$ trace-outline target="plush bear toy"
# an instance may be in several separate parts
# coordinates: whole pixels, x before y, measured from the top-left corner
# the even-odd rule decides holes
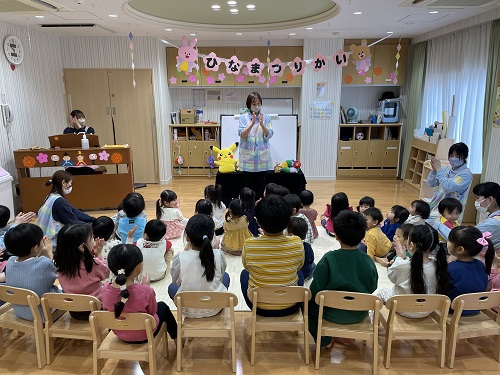
[[[352,52],[352,62],[356,65],[356,69],[359,75],[364,76],[369,69],[371,65],[371,55],[369,47],[367,45],[367,41],[365,38],[361,41],[361,45],[357,46],[353,44],[349,47]]]
[[[219,173],[230,173],[235,172],[238,160],[234,158],[234,152],[238,146],[238,141],[228,148],[219,149],[215,146],[210,146],[210,149],[217,153],[216,159],[214,162],[219,168]]]

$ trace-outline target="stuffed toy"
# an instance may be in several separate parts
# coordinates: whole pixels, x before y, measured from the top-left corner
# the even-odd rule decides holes
[[[217,153],[216,159],[214,162],[219,168],[219,173],[230,173],[235,172],[238,160],[234,158],[234,152],[238,146],[238,141],[228,148],[220,149],[214,146],[210,146],[211,150]]]
[[[279,162],[276,162],[276,164],[274,168],[274,173],[280,173],[282,169],[282,167]]]
[[[301,163],[297,160],[285,160],[281,165],[281,171],[285,173],[296,173],[300,172]]]
[[[352,63],[356,65],[356,70],[360,76],[364,76],[369,69],[371,65],[371,55],[370,50],[367,44],[367,40],[363,39],[361,42],[361,45],[357,46],[353,44],[349,47],[352,52]]]

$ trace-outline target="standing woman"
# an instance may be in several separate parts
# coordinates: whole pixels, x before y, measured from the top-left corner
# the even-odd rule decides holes
[[[51,179],[45,183],[45,186],[52,186],[49,194],[41,206],[38,212],[38,218],[35,224],[42,229],[44,236],[48,236],[52,241],[56,246],[56,238],[59,231],[64,225],[82,222],[87,223],[93,223],[96,219],[73,207],[69,201],[64,196],[71,193],[73,184],[73,177],[70,173],[60,170],[55,172]]]
[[[241,115],[239,124],[238,135],[240,136],[239,153],[239,167],[245,174],[245,186],[250,188],[255,191],[257,199],[262,197],[266,181],[266,172],[273,169],[269,140],[273,135],[270,116],[261,113],[262,99],[258,92],[253,92],[247,96],[246,105],[249,112]]]
[[[428,176],[427,183],[429,187],[437,187],[430,203],[431,213],[428,220],[429,224],[433,225],[435,220],[440,215],[438,209],[439,202],[445,198],[453,198],[457,199],[461,202],[463,207],[465,207],[472,179],[472,174],[466,163],[469,151],[468,147],[463,141],[452,145],[449,150],[448,155],[449,167],[442,167],[440,160],[435,157],[431,157],[431,164],[432,170]],[[458,220],[460,224],[465,210],[463,210]]]
[[[73,134],[82,133],[91,134],[95,134],[95,130],[91,127],[85,125],[86,120],[85,116],[83,112],[79,110],[73,110],[70,114],[70,126],[64,129],[64,134]]]

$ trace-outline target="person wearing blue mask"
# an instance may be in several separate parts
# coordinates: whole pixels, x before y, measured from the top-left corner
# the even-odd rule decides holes
[[[437,187],[430,203],[431,213],[427,221],[429,224],[433,225],[435,220],[440,215],[438,209],[439,202],[445,198],[454,198],[460,201],[463,207],[465,207],[469,191],[472,181],[472,173],[466,164],[469,151],[468,147],[463,141],[452,145],[449,150],[448,155],[449,167],[442,167],[440,160],[435,157],[431,157],[431,164],[432,170],[427,179],[427,183],[429,187]],[[465,209],[463,210],[458,220],[461,224]]]

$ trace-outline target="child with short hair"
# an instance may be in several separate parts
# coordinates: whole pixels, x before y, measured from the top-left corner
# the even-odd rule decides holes
[[[344,210],[352,210],[352,207],[350,207],[347,195],[342,192],[340,192],[333,195],[331,199],[331,204],[326,204],[326,209],[321,218],[321,223],[324,228],[329,236],[333,237],[335,236],[334,229],[333,220],[337,214]]]
[[[409,237],[410,232],[415,225],[409,224],[403,224],[397,228],[395,234],[393,238],[393,248],[386,257],[388,262],[387,261],[387,266],[389,266],[393,263],[393,259],[397,256],[396,249],[399,248],[406,252],[406,257],[411,258],[411,253],[407,249],[407,245]],[[386,264],[380,263],[384,266]]]
[[[490,274],[492,265],[495,255],[495,250],[493,245],[490,240],[491,234],[487,232],[483,234],[480,230],[472,226],[457,226],[451,230],[448,238],[447,247],[449,254],[455,256],[456,260],[448,263],[448,271],[450,279],[450,286],[447,295],[453,301],[458,295],[472,293],[483,292],[487,289],[488,283],[488,275]],[[474,258],[479,254],[486,248],[484,259],[486,263]],[[461,315],[473,315],[479,313],[478,309],[477,310],[465,311]]]
[[[382,232],[386,235],[390,242],[393,238],[397,229],[408,219],[409,213],[407,209],[402,206],[398,205],[394,205],[389,211],[386,216],[386,219],[383,224],[381,228]]]
[[[171,190],[164,190],[160,195],[160,199],[157,200],[156,205],[156,218],[163,221],[167,227],[167,233],[165,239],[169,240],[181,237],[188,220],[185,218],[179,208],[179,202],[176,193]]]
[[[364,196],[364,197],[360,199],[359,204],[356,208],[356,209],[359,213],[363,213],[366,209],[373,207],[375,207],[375,199],[369,196]]]
[[[57,268],[59,282],[62,288],[65,293],[91,295],[101,300],[102,296],[102,281],[109,277],[110,273],[106,263],[101,255],[102,248],[104,244],[104,239],[94,240],[91,224],[67,224],[58,233],[56,250],[54,256],[54,264]],[[70,312],[71,316],[78,320],[88,320],[91,311],[84,312]]]
[[[254,215],[256,202],[256,197],[255,193],[251,188],[243,187],[239,193],[239,198],[242,203],[243,213],[248,219],[249,225],[248,223],[248,228],[251,233],[255,237],[259,236],[259,226],[257,223]]]
[[[118,232],[118,226],[120,219],[128,217],[123,209],[123,202],[124,200],[129,198],[130,197],[135,197],[139,200],[144,200],[144,199],[141,194],[133,192],[128,194],[127,195],[122,201],[118,207],[118,212],[110,218],[113,220],[114,224],[114,237],[121,241],[122,240]],[[142,218],[147,221],[146,211],[145,213],[144,209],[138,216]],[[145,207],[145,203],[144,201],[144,205]]]
[[[125,243],[127,239],[128,232],[136,226],[133,239],[135,243],[136,241],[143,237],[144,229],[147,222],[145,218],[139,215],[145,210],[145,202],[143,197],[141,194],[135,193],[134,195],[130,194],[125,197],[122,203],[123,210],[127,216],[118,220],[118,229],[117,231],[122,242]]]
[[[156,322],[154,334],[156,336],[165,321],[167,325],[167,331],[172,339],[175,341],[177,334],[177,323],[172,313],[164,301],[157,302],[154,289],[150,287],[148,282],[143,279],[141,284],[135,282],[136,277],[142,272],[143,266],[143,256],[141,251],[136,246],[129,244],[119,244],[112,248],[109,254],[108,259],[109,268],[116,277],[113,283],[108,283],[103,286],[102,305],[103,309],[109,311],[114,311],[116,319],[123,313],[147,313],[153,316]],[[122,340],[131,343],[143,343],[147,342],[147,338],[145,330],[114,330],[115,335]]]
[[[171,271],[172,281],[168,288],[168,295],[174,300],[176,292],[195,291],[227,292],[230,283],[230,279],[226,269],[227,265],[226,260],[222,251],[218,249],[213,249],[211,245],[211,241],[214,234],[214,223],[208,216],[199,214],[190,218],[185,228],[187,247],[186,251],[180,252],[173,258]],[[203,309],[183,308],[183,313],[186,317],[195,318],[209,317],[215,315],[221,311],[221,309]]]
[[[310,207],[314,201],[314,195],[311,191],[307,190],[303,190],[299,195],[300,200],[302,204],[302,208],[298,211],[307,217],[311,226],[313,233],[313,239],[315,239],[319,236],[315,222],[317,218],[318,214],[315,209]]]
[[[389,288],[383,288],[378,291],[377,295],[385,302],[394,295],[415,294],[447,294],[449,286],[449,279],[448,275],[446,253],[444,248],[439,248],[435,257],[432,260],[429,256],[436,246],[438,242],[438,235],[435,229],[427,225],[417,225],[412,228],[409,234],[408,245],[408,250],[411,254],[411,258],[406,256],[406,249],[401,246],[396,247],[397,256],[394,260],[393,264],[387,269],[388,278],[394,285]],[[423,318],[429,315],[430,312],[411,313],[398,311],[398,314],[410,318]]]
[[[204,199],[199,199],[201,200],[198,200],[195,206],[195,214],[198,214],[207,215],[213,219],[213,205],[208,200]],[[220,239],[216,236],[214,234],[211,244],[213,248],[220,248],[220,243],[221,245]]]
[[[107,258],[111,248],[118,244],[122,243],[120,239],[116,239],[114,235],[115,233],[115,225],[112,218],[105,216],[99,216],[92,224],[92,228],[95,241],[99,239],[105,240],[102,248],[101,255],[103,259],[107,265]],[[112,282],[112,275],[111,274],[103,281],[103,285],[106,282]]]
[[[310,244],[312,244],[314,240],[313,235],[312,228],[307,217],[299,212],[302,207],[302,204],[299,197],[295,194],[289,194],[284,197],[284,198],[292,207],[292,217],[299,217],[305,220],[308,227],[307,233],[306,234],[305,241]]]
[[[386,262],[381,259],[387,256],[392,247],[392,243],[383,233],[379,225],[383,218],[381,211],[377,208],[373,207],[364,211],[363,215],[366,220],[368,229],[365,236],[364,243],[361,243],[359,249],[370,256],[375,262],[383,264]]]
[[[298,236],[303,241],[304,251],[304,264],[300,270],[304,276],[304,280],[308,280],[312,275],[316,265],[314,262],[314,253],[310,243],[306,242],[305,240],[308,230],[307,221],[300,217],[292,216],[290,219],[287,229],[287,235],[293,235]]]
[[[226,209],[225,204],[221,201],[222,191],[222,186],[219,184],[215,185],[209,185],[205,187],[204,193],[205,199],[211,203],[213,207],[212,214],[212,218],[215,224],[215,235],[222,235],[224,232],[223,225],[224,223],[223,214]]]
[[[221,250],[230,254],[240,256],[242,252],[243,246],[246,240],[253,237],[252,233],[248,230],[248,218],[243,213],[243,207],[242,202],[238,199],[233,199],[230,203],[225,219],[224,226],[224,235],[221,242]]]
[[[430,205],[423,200],[415,200],[411,202],[410,206],[408,208],[409,216],[405,223],[407,224],[420,225],[424,225],[430,214]]]
[[[11,212],[9,208],[5,206],[1,205],[0,206],[0,236],[2,236],[11,228],[8,224],[10,217]]]
[[[264,196],[267,196],[272,194],[277,195],[284,197],[285,195],[290,194],[290,193],[289,189],[281,185],[274,183],[269,183],[265,185]]]
[[[45,293],[50,292],[61,292],[54,284],[57,278],[56,269],[52,261],[52,242],[50,238],[46,236],[44,238],[42,229],[34,224],[23,223],[11,228],[5,235],[5,244],[8,251],[13,255],[8,260],[6,268],[6,285],[14,287],[27,289],[33,291],[40,297]],[[13,305],[13,310],[16,317],[31,321],[34,320],[29,306]],[[40,305],[39,309],[43,322],[46,322]]]
[[[173,257],[173,251],[171,242],[164,239],[166,232],[166,226],[161,220],[153,219],[146,224],[143,237],[136,242],[136,246],[140,249],[143,255],[143,270],[139,278],[146,274],[148,275],[151,282],[162,280],[165,276],[167,272]],[[128,233],[127,242],[129,244],[133,244],[133,230]]]
[[[292,208],[283,197],[272,194],[265,197],[258,203],[255,209],[256,218],[263,232],[263,236],[246,239],[241,256],[244,269],[241,273],[240,280],[242,293],[249,309],[253,306],[247,292],[256,287],[277,286],[288,286],[303,285],[303,276],[300,270],[304,262],[304,253],[302,241],[296,236],[287,236],[283,233],[289,222],[292,212]],[[268,304],[258,303],[257,314],[264,316],[285,316],[295,313],[299,308],[301,304]]]
[[[461,214],[462,210],[462,203],[458,200],[454,198],[444,198],[439,202],[438,206],[438,210],[440,215],[437,220],[446,227],[451,230],[459,225],[458,220]],[[446,242],[446,239],[440,235],[439,238],[440,242]]]
[[[318,263],[315,269],[310,289],[312,297],[309,301],[309,331],[314,339],[316,339],[319,313],[319,307],[315,300],[317,294],[324,290],[334,290],[372,294],[377,289],[378,276],[376,266],[369,257],[358,250],[358,246],[365,235],[367,224],[366,220],[360,213],[344,210],[334,217],[334,222],[336,237],[340,243],[341,249],[327,252]],[[367,315],[368,311],[354,311],[325,308],[323,318],[331,322],[339,324],[352,324],[361,322]],[[323,336],[321,340],[321,346],[329,349],[333,346],[334,338]]]

